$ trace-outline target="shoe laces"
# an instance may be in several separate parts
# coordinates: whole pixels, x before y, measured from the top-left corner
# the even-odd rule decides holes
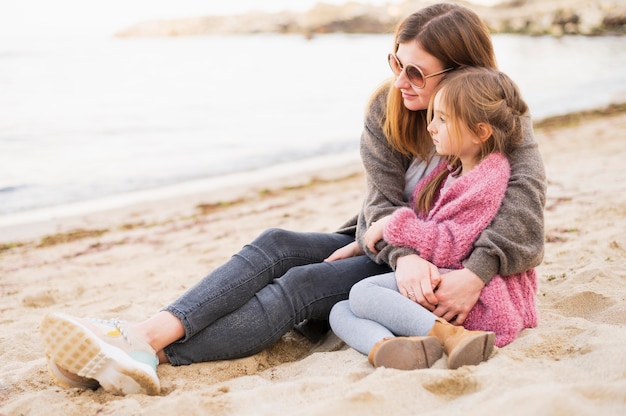
[[[106,320],[94,318],[88,319],[93,322],[109,326],[115,327],[119,332],[127,343],[132,346],[133,344],[129,336],[128,332],[125,328],[122,321],[117,318],[110,319]]]

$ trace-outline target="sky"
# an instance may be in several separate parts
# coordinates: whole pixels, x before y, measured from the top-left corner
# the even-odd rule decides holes
[[[147,20],[225,14],[234,14],[256,9],[265,11],[274,12],[288,9],[297,11],[308,10],[320,0],[152,0],[0,0],[0,36],[7,37],[18,35],[65,34],[79,35],[100,34],[111,34],[136,23]],[[379,4],[389,4],[401,2],[403,0],[363,0],[362,3]],[[349,0],[322,0],[326,3],[335,4],[344,4]],[[492,4],[495,0],[474,0],[474,3]]]

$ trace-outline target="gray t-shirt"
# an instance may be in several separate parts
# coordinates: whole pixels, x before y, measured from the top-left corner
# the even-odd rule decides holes
[[[438,165],[441,158],[440,156],[433,154],[428,163],[418,158],[414,158],[406,172],[405,177],[404,200],[407,203],[411,198],[416,186],[419,181],[431,173],[434,168]]]

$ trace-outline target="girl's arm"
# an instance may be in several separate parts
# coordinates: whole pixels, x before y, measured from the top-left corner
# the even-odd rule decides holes
[[[474,241],[489,224],[497,213],[506,190],[510,173],[508,160],[502,154],[491,154],[471,171],[461,177],[440,197],[426,218],[419,217],[414,210],[403,208],[396,211],[388,222],[384,231],[384,239],[391,244],[407,246],[419,252],[420,256],[441,268],[458,268],[461,262],[471,252]],[[418,185],[418,190],[424,186],[423,182]]]

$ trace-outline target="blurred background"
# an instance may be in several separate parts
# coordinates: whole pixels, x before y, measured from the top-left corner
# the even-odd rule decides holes
[[[198,1],[119,0],[99,1],[59,0],[6,0],[0,3],[0,225],[19,221],[28,212],[45,213],[59,207],[210,178],[219,181],[227,174],[256,171],[289,162],[342,154],[357,157],[364,108],[373,89],[391,76],[385,57],[392,47],[393,25],[410,10],[431,2],[382,1],[352,2],[334,0],[320,6],[314,1]],[[526,21],[520,24],[498,18],[513,6],[485,7],[499,3],[489,1],[467,3],[492,25],[501,24],[492,35],[500,67],[518,83],[536,119],[626,102],[626,36],[598,31],[592,36],[570,34],[587,28],[573,15],[551,15],[550,32]],[[324,12],[334,17],[348,13],[350,20],[310,26],[314,16],[319,20]],[[503,32],[521,25],[541,33],[524,34]],[[378,7],[374,14],[385,17],[380,25],[372,25],[370,7]],[[361,30],[353,23],[366,21],[374,30]],[[555,7],[552,1],[535,1],[541,7]],[[597,17],[620,28],[619,9],[615,13],[618,23]],[[225,16],[244,14],[248,17],[238,20]]]

